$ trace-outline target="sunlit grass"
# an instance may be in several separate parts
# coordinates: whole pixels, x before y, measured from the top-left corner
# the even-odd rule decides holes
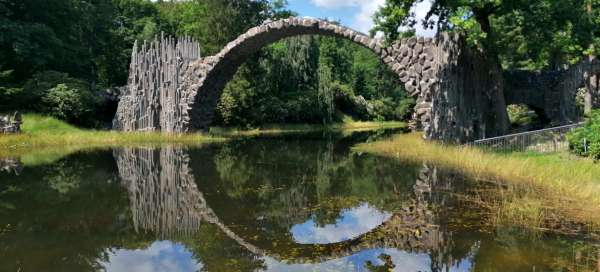
[[[21,134],[11,135],[0,135],[0,157],[19,155],[44,154],[56,154],[54,156],[58,156],[70,150],[77,150],[104,147],[119,146],[144,145],[177,144],[196,144],[212,142],[223,141],[225,138],[215,136],[197,133],[191,134],[170,134],[151,132],[130,132],[126,133],[122,132],[90,130],[80,129],[54,118],[42,116],[34,114],[25,114]]]
[[[403,128],[407,126],[404,122],[396,121],[385,121],[381,122],[371,121],[343,121],[345,122],[324,125],[314,124],[276,124],[264,125],[259,128],[250,129],[236,128],[232,128],[212,127],[209,132],[210,135],[221,136],[244,136],[267,135],[273,135],[291,133],[307,132],[326,131],[360,131],[378,129],[388,129]]]
[[[498,214],[497,220],[530,227],[546,228],[548,223],[559,221],[569,223],[582,224],[595,231],[600,224],[600,165],[586,159],[581,159],[565,153],[547,154],[523,153],[499,154],[476,149],[444,145],[425,141],[417,134],[397,135],[391,139],[357,145],[355,151],[373,153],[413,162],[427,162],[443,167],[454,169],[474,179],[498,182],[510,185],[516,188],[504,190],[500,201],[492,204]]]
[[[25,114],[21,134],[13,135],[0,135],[0,157],[20,157],[21,161],[29,165],[47,163],[74,152],[102,148],[121,146],[153,146],[169,144],[196,145],[223,141],[236,137],[321,131],[333,130],[346,131],[354,131],[393,128],[401,128],[406,125],[402,122],[363,122],[351,120],[346,120],[342,123],[327,125],[301,124],[279,125],[268,125],[257,129],[247,130],[232,128],[212,128],[209,133],[170,134],[155,132],[123,132],[80,129],[65,122],[54,118],[35,114]]]

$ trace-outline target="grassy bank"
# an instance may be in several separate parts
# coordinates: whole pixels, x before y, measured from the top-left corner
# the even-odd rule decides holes
[[[345,122],[325,125],[313,124],[278,124],[266,125],[253,129],[233,128],[211,127],[209,135],[230,137],[235,136],[275,135],[279,134],[307,132],[326,131],[362,131],[378,129],[396,129],[405,128],[406,126],[405,122],[393,121],[378,122],[364,121],[343,121]]]
[[[60,157],[70,153],[82,150],[98,148],[105,148],[117,146],[130,146],[174,144],[197,145],[222,141],[235,137],[257,136],[267,134],[278,134],[332,130],[346,130],[350,131],[405,127],[403,122],[359,122],[345,119],[343,123],[328,125],[269,125],[258,129],[246,130],[231,128],[214,128],[207,134],[199,133],[177,134],[169,134],[153,132],[128,132],[102,131],[81,129],[54,118],[31,114],[25,114],[22,129],[22,133],[17,135],[0,135],[0,157],[20,157],[31,158],[31,161],[49,161],[53,158]]]
[[[479,180],[498,182],[507,185],[500,193],[501,195],[497,203],[485,203],[489,208],[493,209],[498,221],[541,229],[550,228],[562,231],[581,231],[577,227],[584,226],[586,231],[596,232],[600,223],[600,166],[592,161],[578,158],[568,154],[531,154],[523,153],[503,154],[491,153],[475,149],[443,145],[424,141],[418,134],[397,135],[390,139],[355,146],[355,151],[372,153],[412,162],[427,162],[443,167],[454,169],[469,177]],[[560,229],[566,226],[571,229]]]
[[[201,134],[173,134],[151,133],[128,133],[109,131],[88,130],[77,128],[57,119],[33,114],[25,114],[21,134],[13,135],[0,135],[0,157],[27,155],[32,152],[40,154],[60,154],[85,149],[116,146],[143,145],[178,144],[199,144],[211,142],[223,141],[225,138]]]

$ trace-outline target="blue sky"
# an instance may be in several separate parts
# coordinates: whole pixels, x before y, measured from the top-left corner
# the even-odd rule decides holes
[[[300,16],[305,16],[317,18],[326,18],[332,20],[339,20],[343,25],[348,26],[356,30],[366,33],[373,27],[372,15],[385,3],[385,0],[288,0],[288,8],[299,13]],[[431,5],[430,1],[424,1],[411,9],[417,16],[417,18],[423,18],[429,9]],[[417,29],[417,35],[432,37],[436,32],[432,30],[423,30],[420,26]]]

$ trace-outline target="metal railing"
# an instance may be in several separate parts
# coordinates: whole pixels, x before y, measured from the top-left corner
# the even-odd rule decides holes
[[[566,136],[569,132],[584,125],[584,123],[579,123],[556,127],[533,131],[513,134],[490,138],[478,140],[466,145],[468,146],[482,148],[502,152],[523,152],[527,151],[540,152],[555,152],[568,149],[569,145]]]

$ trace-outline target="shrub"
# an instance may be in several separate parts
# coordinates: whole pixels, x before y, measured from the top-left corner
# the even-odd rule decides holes
[[[92,96],[78,89],[70,87],[61,83],[50,89],[47,92],[42,98],[42,104],[45,109],[45,112],[55,117],[74,123],[80,122],[88,119],[93,111],[94,100]]]
[[[584,127],[577,129],[572,132],[568,134],[567,138],[569,142],[570,151],[581,156],[590,157],[596,160],[600,160],[600,110],[595,110],[597,111],[593,111],[589,119],[586,123]]]
[[[75,124],[89,126],[97,124],[94,115],[98,101],[90,89],[85,81],[69,77],[68,74],[52,71],[44,71],[36,74],[24,84],[23,96],[20,100],[26,103],[24,109],[50,115]]]
[[[401,100],[395,110],[395,119],[398,120],[409,120],[414,110],[414,108],[416,104],[416,100],[412,97],[408,97]]]

